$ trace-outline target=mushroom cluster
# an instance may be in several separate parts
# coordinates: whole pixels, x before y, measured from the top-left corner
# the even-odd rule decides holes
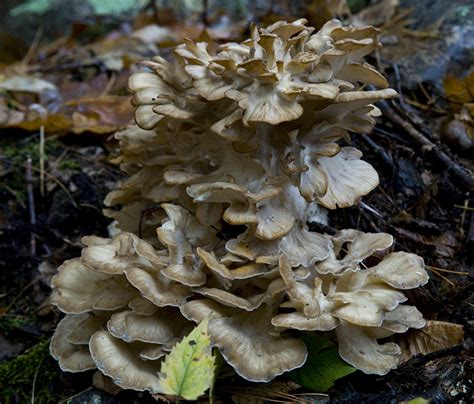
[[[419,287],[429,280],[420,256],[402,252],[387,253],[394,241],[390,235],[343,230],[332,236],[309,231],[308,222],[326,223],[326,210],[351,206],[378,185],[378,175],[357,149],[341,145],[350,142],[349,134],[370,132],[380,111],[371,103],[396,96],[383,76],[361,59],[378,47],[377,30],[371,27],[345,27],[333,19],[316,32],[301,19],[291,23],[278,22],[264,29],[251,28],[251,38],[241,43],[228,43],[217,47],[188,40],[174,50],[172,62],[159,57],[143,63],[148,71],[134,74],[129,81],[137,124],[116,134],[121,150],[116,160],[130,178],[107,196],[105,214],[114,220],[110,239],[91,236],[83,238],[85,247],[80,257],[63,263],[53,281],[52,302],[66,314],[52,338],[51,351],[63,370],[77,372],[96,368],[121,388],[159,392],[158,374],[162,358],[195,324],[209,318],[208,331],[212,342],[235,372],[249,381],[264,382],[305,364],[308,349],[298,336],[304,333],[333,331],[338,338],[340,357],[364,372],[383,375],[400,363],[400,349],[394,342],[377,343],[378,339],[425,325],[421,314],[415,307],[402,304],[406,299],[403,290]],[[366,83],[383,89],[365,92]]]

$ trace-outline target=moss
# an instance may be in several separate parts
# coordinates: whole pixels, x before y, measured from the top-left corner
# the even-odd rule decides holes
[[[62,170],[70,170],[77,171],[81,169],[81,165],[75,160],[71,159],[63,159],[60,163],[59,165],[59,169]]]
[[[19,328],[25,324],[29,322],[27,317],[23,316],[3,316],[1,317],[0,318],[0,330],[8,339],[12,333],[15,329]]]
[[[33,384],[35,384],[35,389],[34,395],[36,404],[51,403],[55,403],[59,401],[59,397],[52,394],[50,386],[52,382],[59,377],[59,371],[49,354],[49,339],[47,340],[42,340],[22,354],[10,360],[4,362],[0,364],[0,402],[5,404],[16,403],[25,403],[31,401]]]
[[[4,165],[7,169],[11,167],[4,179],[4,183],[8,185],[9,191],[21,202],[25,205],[26,199],[25,174],[25,164],[28,158],[32,158],[32,167],[38,168],[40,159],[39,140],[37,135],[33,135],[19,141],[13,141],[10,139],[0,139],[0,156]],[[55,138],[45,138],[44,158],[46,162],[50,155],[59,154],[61,147],[60,142]],[[70,161],[66,159],[66,164],[72,165]],[[33,176],[36,177],[37,173],[33,172]]]

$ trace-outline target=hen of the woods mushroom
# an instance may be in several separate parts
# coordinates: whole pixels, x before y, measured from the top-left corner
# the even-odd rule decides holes
[[[380,111],[372,103],[397,96],[382,75],[361,59],[379,47],[376,28],[343,27],[336,19],[327,23],[317,32],[300,20],[291,23],[278,22],[265,29],[251,28],[251,38],[241,43],[228,43],[217,47],[188,40],[174,50],[172,62],[159,57],[143,63],[147,71],[134,74],[129,81],[137,124],[115,134],[120,143],[119,163],[130,178],[106,197],[106,215],[114,219],[113,238],[85,237],[82,256],[64,263],[53,280],[52,302],[66,314],[52,338],[51,351],[63,370],[77,372],[96,368],[124,389],[160,391],[158,376],[163,356],[198,323],[208,318],[208,330],[212,343],[237,374],[250,381],[265,382],[306,363],[307,348],[298,335],[332,331],[337,337],[341,358],[363,372],[383,375],[400,363],[400,347],[394,343],[376,340],[423,326],[425,322],[417,308],[403,304],[407,299],[402,291],[424,285],[428,279],[421,257],[403,252],[387,253],[393,243],[392,236],[344,229],[333,236],[309,231],[307,222],[326,223],[326,210],[351,206],[378,185],[378,175],[356,148],[348,146],[350,133],[369,133]],[[381,90],[364,91],[366,83]]]

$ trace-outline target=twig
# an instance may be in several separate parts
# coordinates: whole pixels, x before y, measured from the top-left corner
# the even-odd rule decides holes
[[[40,193],[43,198],[45,195],[45,139],[44,126],[42,125],[41,124],[40,131],[39,155],[40,173]]]
[[[437,275],[448,283],[452,286],[455,287],[456,285],[449,279],[433,267],[431,267],[431,271],[435,274]]]
[[[47,177],[56,183],[66,194],[69,198],[72,204],[75,208],[78,208],[78,206],[71,194],[67,189],[65,185],[58,179],[54,176],[46,172],[43,173],[47,176],[45,177]],[[37,168],[33,167],[31,169],[38,172],[41,171]]]
[[[434,143],[425,136],[410,123],[403,118],[396,112],[392,109],[386,101],[380,101],[378,104],[382,110],[385,116],[398,126],[405,130],[417,144],[427,151],[431,152],[436,156],[438,160],[442,161],[448,169],[454,175],[466,186],[470,189],[474,189],[474,179],[471,173],[470,173],[459,163],[455,161],[442,150],[439,144]]]
[[[395,167],[392,159],[390,155],[388,155],[384,148],[379,145],[375,142],[368,136],[365,134],[360,134],[359,137],[373,149],[375,153],[379,155],[384,163],[388,167],[393,171],[395,171]]]
[[[35,371],[35,372],[33,380],[31,398],[31,404],[34,404],[35,400],[35,394],[36,382],[39,371],[40,368],[43,362],[46,357],[44,354]]]
[[[117,75],[116,74],[115,72],[112,72],[110,79],[102,92],[99,96],[99,98],[102,97],[106,96],[110,91],[114,85],[116,80]]]
[[[427,268],[438,271],[450,273],[461,275],[469,275],[469,272],[459,271],[452,270],[436,267],[428,265],[425,265]]]
[[[398,65],[397,63],[392,63],[392,65],[395,75],[396,81],[397,91],[399,95],[400,104],[403,106],[405,105],[404,99],[401,82],[401,77]]]
[[[87,392],[92,390],[93,388],[93,386],[91,386],[80,392],[75,394],[74,395],[61,400],[59,403],[60,404],[71,402],[71,400]]]
[[[35,209],[33,188],[32,165],[32,159],[28,157],[26,164],[26,186],[27,190],[29,211],[30,219],[30,224],[32,228],[31,230],[30,243],[30,252],[32,256],[36,256],[36,241],[34,233],[34,228],[36,224],[36,218]]]
[[[359,204],[361,207],[369,211],[377,216],[382,219],[385,219],[383,215],[375,209],[370,206],[362,201],[360,201]]]
[[[27,52],[27,53],[21,63],[24,66],[28,65],[31,61],[38,47],[41,37],[43,33],[43,28],[41,25],[37,30],[35,34],[35,36]]]

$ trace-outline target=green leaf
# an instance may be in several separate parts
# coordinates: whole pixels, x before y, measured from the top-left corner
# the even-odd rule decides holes
[[[170,353],[166,356],[162,365],[159,377],[162,393],[179,396],[187,400],[195,400],[212,386],[214,378],[215,362],[215,358],[212,354],[210,337],[207,332],[208,320],[206,319],[193,329],[189,335],[185,337],[182,341],[174,346]]]
[[[314,336],[305,336],[301,338],[308,348],[308,358],[304,366],[289,373],[289,377],[297,383],[313,391],[320,392],[325,392],[331,388],[336,380],[349,374],[353,373],[356,369],[348,364],[340,358],[337,348],[332,344],[328,338],[312,335]]]

